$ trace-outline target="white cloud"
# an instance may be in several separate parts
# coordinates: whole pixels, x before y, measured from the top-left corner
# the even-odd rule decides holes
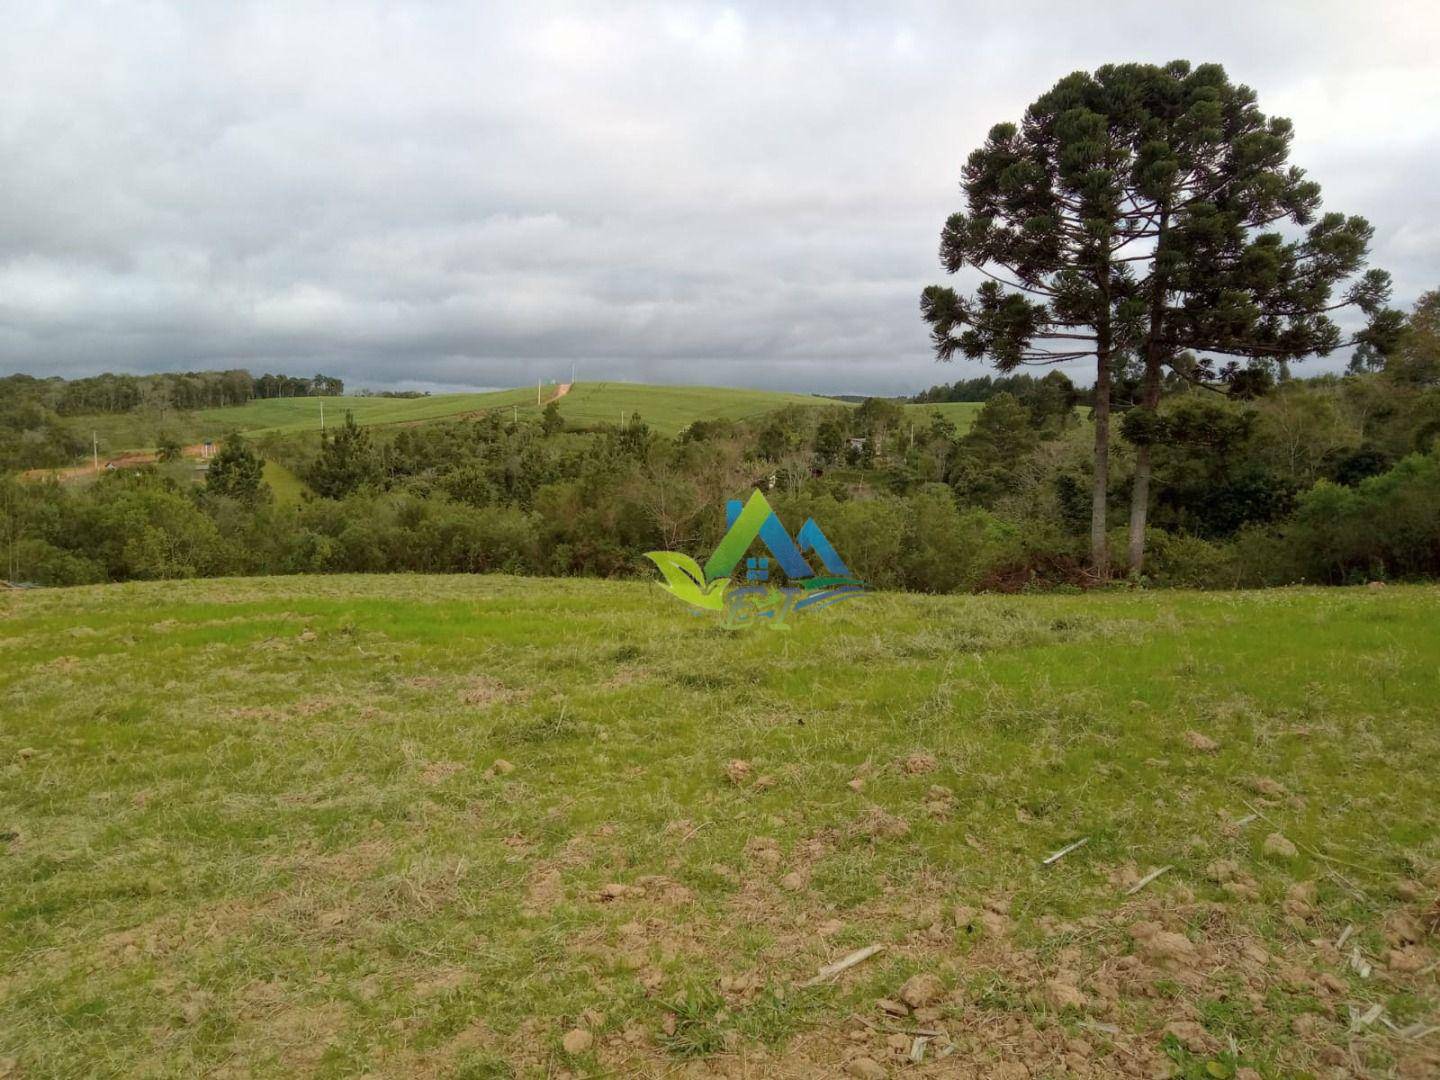
[[[1377,227],[1375,262],[1395,272],[1402,302],[1434,285],[1439,252],[1437,16],[1421,4],[1110,6],[1014,3],[995,13],[960,5],[685,4],[255,3],[76,3],[16,7],[0,43],[0,366],[68,374],[241,363],[306,371],[321,365],[355,383],[507,384],[568,372],[572,359],[589,375],[838,390],[910,391],[968,370],[934,365],[917,311],[918,290],[941,277],[934,250],[965,156],[995,121],[1019,117],[1026,104],[1067,71],[1115,60],[1215,59],[1259,91],[1262,106],[1297,120],[1296,158],[1325,186],[1328,206],[1368,215]]]

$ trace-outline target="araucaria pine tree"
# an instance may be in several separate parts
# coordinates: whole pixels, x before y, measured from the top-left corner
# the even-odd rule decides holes
[[[1002,372],[1021,366],[1093,359],[1096,373],[1094,400],[1095,454],[1091,504],[1091,566],[1096,577],[1108,577],[1107,519],[1111,373],[1117,349],[1116,300],[1130,291],[1128,268],[1115,259],[1116,235],[1126,213],[1119,178],[1127,158],[1127,142],[1114,137],[1115,91],[1093,76],[1079,72],[1064,79],[1028,108],[1022,124],[1002,123],[992,128],[984,145],[970,154],[961,179],[967,210],[950,215],[941,235],[940,259],[949,274],[970,267],[986,279],[966,298],[949,287],[931,286],[922,293],[921,314],[931,326],[936,357],[948,361],[957,353],[972,359],[988,358]]]
[[[941,236],[941,262],[951,274],[969,266],[986,279],[965,299],[949,288],[929,287],[921,300],[939,358],[987,358],[1002,370],[1093,358],[1097,369],[1094,396],[1095,454],[1090,552],[1096,576],[1108,575],[1107,520],[1111,375],[1116,358],[1138,356],[1144,368],[1140,403],[1126,418],[1124,432],[1137,449],[1128,556],[1132,573],[1141,567],[1149,492],[1149,446],[1164,435],[1156,410],[1165,370],[1222,390],[1245,385],[1248,365],[1275,366],[1364,340],[1383,350],[1393,338],[1402,316],[1386,308],[1390,279],[1380,270],[1363,271],[1372,228],[1361,218],[1330,214],[1317,218],[1320,188],[1287,162],[1293,129],[1288,121],[1260,114],[1252,89],[1231,84],[1222,67],[1176,61],[1166,65],[1112,65],[1067,76],[1027,110],[1023,125],[999,124],[968,160],[962,182],[968,212],[952,215]],[[1364,312],[1370,323],[1347,341],[1330,313],[1350,305]],[[1284,221],[1309,230],[1288,237],[1270,228]]]
[[[1120,179],[1127,211],[1114,257],[1136,267],[1138,275],[1120,313],[1144,370],[1138,406],[1126,415],[1121,431],[1136,449],[1127,556],[1131,574],[1142,570],[1149,499],[1150,447],[1165,436],[1157,408],[1166,369],[1212,388],[1248,394],[1255,368],[1284,370],[1287,363],[1363,341],[1384,352],[1393,341],[1403,316],[1385,307],[1391,283],[1383,270],[1364,271],[1372,229],[1363,218],[1331,213],[1318,216],[1321,188],[1288,162],[1293,127],[1287,119],[1265,117],[1251,88],[1231,83],[1222,66],[1175,63],[1100,70],[1096,78],[1124,77],[1138,91],[1124,127],[1116,132],[1130,142],[1126,169]],[[1367,325],[1347,340],[1331,313],[1352,306],[1367,317]],[[1291,225],[1288,237],[1273,227]]]

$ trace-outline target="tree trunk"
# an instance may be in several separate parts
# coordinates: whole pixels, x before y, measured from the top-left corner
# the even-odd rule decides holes
[[[1097,370],[1092,417],[1095,430],[1094,479],[1092,492],[1091,549],[1091,567],[1093,575],[1100,581],[1108,580],[1110,573],[1107,532],[1108,514],[1109,446],[1111,377],[1110,333],[1107,295],[1107,310],[1097,328]]]
[[[1151,472],[1151,446],[1147,443],[1136,448],[1127,552],[1129,571],[1132,575],[1139,575],[1143,567]],[[1159,359],[1153,365],[1147,356],[1141,403],[1142,408],[1154,412],[1158,404],[1160,385]]]
[[[1165,208],[1159,215],[1157,243],[1154,256],[1148,332],[1145,347],[1145,367],[1140,408],[1153,414],[1159,402],[1163,351],[1159,339],[1163,324],[1165,298],[1168,292],[1160,258],[1168,227],[1169,209]],[[1138,577],[1143,568],[1151,473],[1151,447],[1148,442],[1137,447],[1132,492],[1127,555],[1130,576]]]

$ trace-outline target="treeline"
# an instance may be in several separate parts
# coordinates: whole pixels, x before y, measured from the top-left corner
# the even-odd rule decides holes
[[[244,369],[146,375],[104,374],[80,379],[40,378],[19,374],[0,379],[0,470],[60,467],[71,463],[88,449],[89,443],[63,422],[74,416],[136,413],[155,418],[157,433],[168,415],[198,409],[243,404],[253,399],[344,394],[343,380],[320,374],[307,378],[269,373],[256,377]]]
[[[1041,377],[1026,374],[994,376],[986,375],[934,386],[913,396],[908,400],[918,404],[960,402],[982,403],[1001,393],[1008,393],[1022,401],[1038,396],[1049,395],[1059,391],[1078,396],[1071,380],[1063,372],[1053,371]]]
[[[71,380],[55,377],[40,379],[18,374],[0,380],[0,400],[23,400],[36,403],[62,416],[125,413],[145,408],[187,410],[243,404],[254,399],[343,394],[343,380],[320,374],[307,378],[267,373],[257,377],[242,368],[229,370],[137,375],[107,373]]]
[[[380,432],[347,422],[324,436],[286,436],[252,449],[237,437],[227,440],[204,485],[196,488],[185,465],[114,472],[85,487],[5,481],[0,542],[12,578],[59,584],[204,575],[353,572],[505,572],[548,575],[647,576],[646,550],[685,550],[703,559],[724,533],[724,501],[760,486],[792,527],[813,515],[855,571],[877,586],[935,592],[1086,587],[1090,429],[1071,409],[1036,410],[1005,391],[989,399],[963,435],[941,415],[917,426],[894,401],[871,399],[854,408],[789,408],[753,422],[698,422],[674,439],[653,435],[638,417],[621,430],[566,431],[557,410],[515,424],[502,415]],[[1235,400],[1202,390],[1175,391],[1162,402],[1154,459],[1154,509],[1145,582],[1158,585],[1213,587],[1427,578],[1440,573],[1440,380],[1397,380],[1382,372],[1286,382],[1254,400]],[[261,479],[261,450],[303,477],[313,495],[277,506]],[[1125,528],[1132,445],[1117,437],[1111,527],[1118,542]]]

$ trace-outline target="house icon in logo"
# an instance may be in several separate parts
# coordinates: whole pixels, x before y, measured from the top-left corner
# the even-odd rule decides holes
[[[649,552],[646,557],[655,562],[666,579],[662,587],[696,608],[722,611],[742,622],[754,617],[781,619],[790,611],[824,606],[864,592],[864,583],[855,577],[814,519],[807,519],[794,538],[785,528],[761,492],[755,490],[746,502],[731,499],[726,506],[728,530],[702,569],[691,557],[677,552]],[[734,587],[732,576],[743,561],[745,565],[745,584]],[[757,539],[769,555],[749,554]],[[787,584],[782,589],[774,584],[776,574],[783,574]],[[819,564],[819,572],[807,559],[808,554]]]

